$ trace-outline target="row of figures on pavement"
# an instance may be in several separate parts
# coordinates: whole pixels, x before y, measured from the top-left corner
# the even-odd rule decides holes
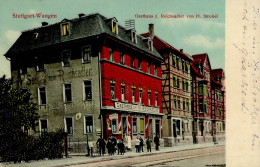
[[[117,153],[119,156],[119,154],[124,155],[124,153],[128,150],[129,152],[132,148],[132,141],[130,136],[126,135],[121,139],[118,139],[118,141],[114,135],[111,135],[108,139],[107,141],[100,136],[96,143],[96,152],[97,150],[100,156],[102,155],[103,157],[105,153],[105,148],[107,148],[108,154],[111,156]],[[143,146],[144,148],[144,141],[145,143],[147,148],[147,152],[151,152],[152,148],[152,143],[154,142],[156,151],[159,151],[159,147],[160,143],[159,135],[155,135],[154,139],[153,140],[148,136],[146,140],[146,141],[138,134],[134,140],[133,138],[133,140],[135,147],[137,153],[144,152]],[[88,142],[88,146],[87,151],[88,149],[88,155],[89,155],[93,156],[94,146],[93,142],[89,141]]]

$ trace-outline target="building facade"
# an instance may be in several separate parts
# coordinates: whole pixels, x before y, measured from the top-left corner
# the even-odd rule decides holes
[[[224,71],[221,69],[211,69],[209,58],[207,53],[202,54],[193,55],[193,60],[191,64],[192,70],[192,105],[193,112],[192,110],[193,118],[193,133],[194,143],[213,142],[220,141],[220,140],[224,141],[225,139],[223,124],[225,124],[225,100],[224,95],[225,97],[224,78]]]
[[[164,61],[161,65],[162,71],[162,96],[163,112],[165,115],[163,118],[163,130],[165,146],[171,146],[185,144],[192,144],[193,141],[192,136],[192,121],[193,119],[191,113],[191,84],[190,65],[192,58],[186,54],[183,53],[183,50],[180,51],[158,37],[156,35],[154,38],[154,46],[164,59]],[[145,36],[150,35],[147,33],[141,35]]]
[[[71,147],[73,152],[85,152],[87,140],[96,141],[101,134],[105,139],[113,133],[118,139],[125,135],[130,135],[132,138],[137,135],[147,138],[149,136],[153,137],[156,133],[162,138],[161,78],[161,71],[160,64],[163,59],[156,50],[152,47],[152,38],[144,38],[137,35],[135,29],[127,30],[120,26],[115,18],[107,18],[99,14],[92,14],[87,16],[79,13],[79,17],[74,19],[64,19],[60,22],[50,25],[43,23],[41,27],[32,30],[24,31],[18,39],[5,55],[11,62],[11,75],[14,80],[14,86],[27,89],[32,93],[32,100],[38,104],[40,119],[37,133],[43,133],[47,131],[55,131],[62,129],[68,133],[69,147]]]

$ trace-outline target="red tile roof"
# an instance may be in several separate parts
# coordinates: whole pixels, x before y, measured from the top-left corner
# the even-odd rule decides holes
[[[191,57],[187,55],[175,48],[174,47],[163,40],[156,36],[154,36],[153,41],[153,42],[155,49],[159,51],[160,50],[166,49],[170,49],[187,58],[191,60],[193,59]],[[149,35],[149,33],[144,33],[142,34],[141,35],[141,36],[146,37],[150,36]]]
[[[212,71],[211,69],[210,75],[214,78],[216,78],[220,76],[223,77],[223,69],[213,69]]]

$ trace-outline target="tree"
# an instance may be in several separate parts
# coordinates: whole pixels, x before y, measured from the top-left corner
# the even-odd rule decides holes
[[[22,144],[24,144],[26,139],[25,132],[31,127],[34,131],[36,126],[36,122],[40,116],[36,113],[37,109],[36,104],[31,101],[31,95],[28,90],[24,89],[14,89],[12,86],[12,79],[6,79],[4,76],[0,78],[0,155],[3,159],[8,161],[12,160],[16,161],[23,156],[23,148]]]

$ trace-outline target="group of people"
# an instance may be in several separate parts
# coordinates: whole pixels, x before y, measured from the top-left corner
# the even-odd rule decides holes
[[[104,156],[105,152],[105,148],[107,148],[108,152],[108,154],[112,156],[113,155],[116,153],[116,149],[118,153],[119,154],[124,154],[127,149],[131,149],[131,140],[130,136],[125,136],[121,139],[117,141],[116,137],[113,135],[111,135],[106,142],[101,136],[100,136],[96,143],[98,151],[100,156]],[[144,141],[142,137],[138,135],[134,142],[136,150],[136,152],[144,152],[143,148],[144,146]],[[155,145],[156,151],[159,151],[160,140],[158,135],[156,135],[153,141]],[[146,139],[147,152],[151,152],[152,143],[152,139],[148,136],[147,141]],[[88,141],[88,155],[94,156],[93,155],[93,143],[90,141]]]

